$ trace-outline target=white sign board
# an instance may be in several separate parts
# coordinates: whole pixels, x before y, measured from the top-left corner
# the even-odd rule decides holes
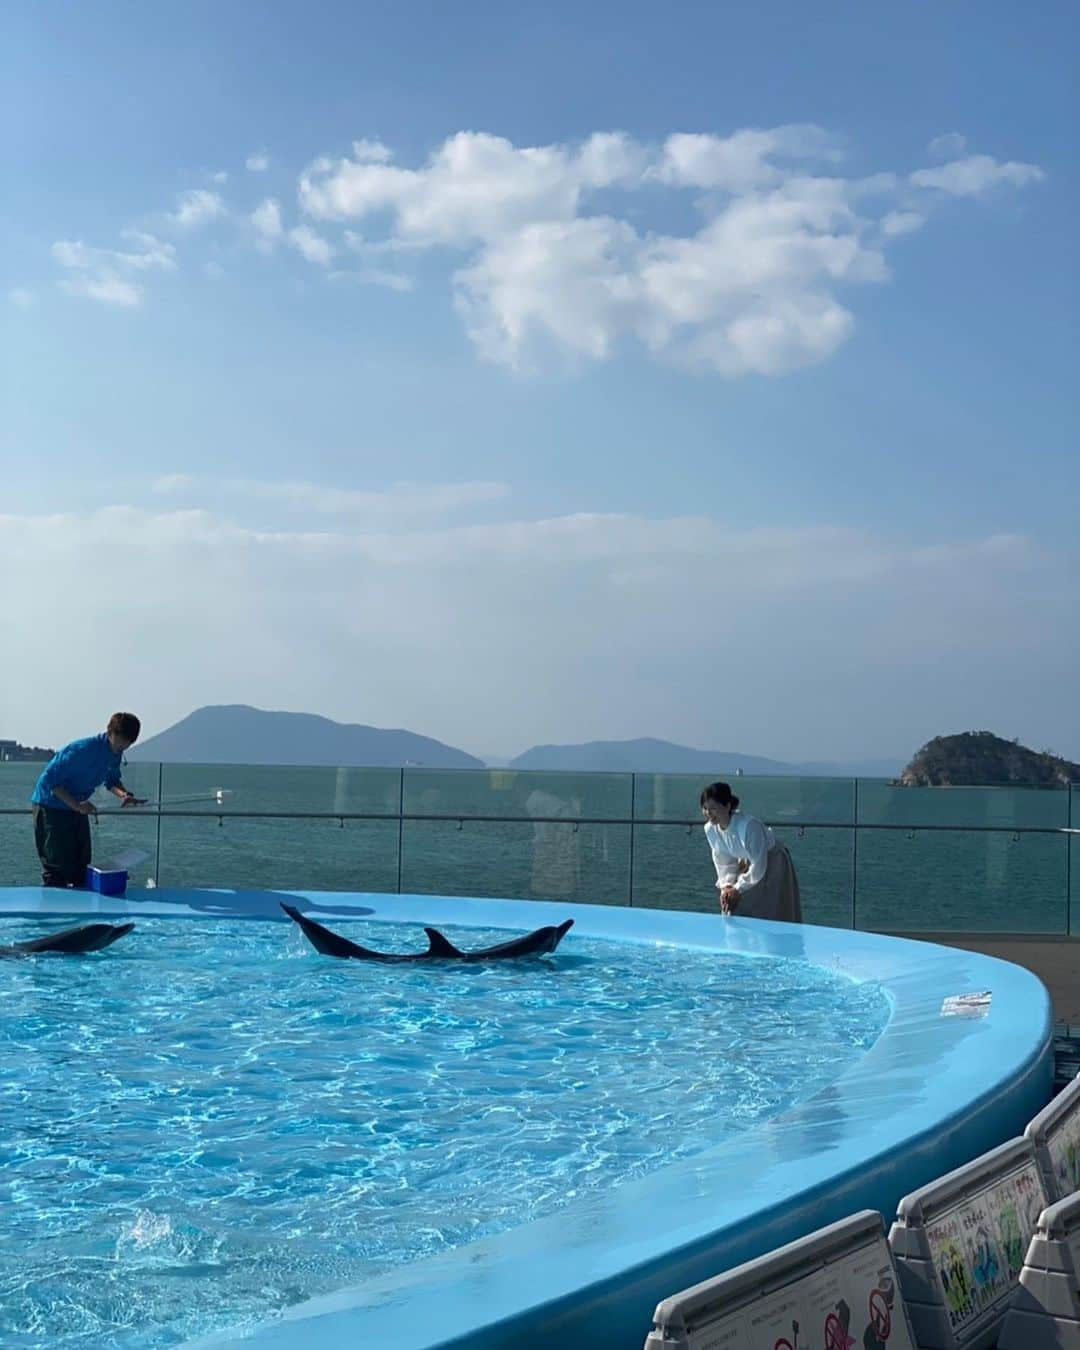
[[[748,1307],[741,1308],[693,1332],[687,1337],[690,1350],[799,1350],[914,1350],[888,1246],[883,1236],[836,1261],[812,1271]]]

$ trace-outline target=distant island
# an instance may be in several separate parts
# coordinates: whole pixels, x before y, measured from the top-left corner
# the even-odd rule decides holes
[[[412,766],[479,769],[489,767],[485,761],[462,750],[406,730],[386,730],[361,724],[343,724],[315,714],[261,710],[247,705],[214,705],[200,708],[161,733],[142,740],[128,753],[128,759],[172,763],[222,763],[259,765]],[[595,742],[535,746],[515,758],[499,760],[496,766],[517,770],[543,770],[574,773],[597,772],[693,774],[714,778],[728,776],[874,777],[895,778],[902,766],[900,758],[843,762],[821,761],[791,763],[734,752],[696,749],[653,738]]]
[[[42,762],[50,760],[55,753],[54,749],[35,746],[31,747],[22,745],[15,740],[5,739],[0,739],[0,762]]]
[[[981,786],[1066,787],[1080,782],[1080,766],[1046,751],[1038,752],[987,731],[978,731],[934,738],[921,748],[903,771],[898,780],[902,786]]]
[[[731,751],[701,750],[654,738],[535,746],[514,758],[479,758],[460,749],[404,729],[382,729],[362,724],[345,724],[315,714],[264,710],[247,705],[210,705],[198,709],[160,733],[140,740],[126,756],[133,761],[174,763],[454,768],[475,769],[493,767],[527,771],[695,774],[713,778],[730,776],[868,777],[895,778],[901,767],[900,758],[790,763]],[[49,759],[54,751],[20,746],[14,741],[0,740],[0,759]]]
[[[641,738],[621,741],[595,741],[577,744],[536,746],[509,761],[508,767],[520,770],[548,770],[566,772],[621,772],[693,774],[716,778],[726,775],[817,777],[895,777],[900,768],[900,759],[871,759],[847,762],[822,761],[788,762],[723,750],[700,750],[653,738]]]
[[[386,767],[399,767],[414,764],[430,767],[484,769],[482,760],[439,741],[404,730],[387,730],[359,724],[342,724],[314,714],[261,710],[244,704],[201,707],[168,729],[139,743],[128,752],[128,759],[172,763]]]
[[[383,729],[363,724],[341,723],[316,714],[264,710],[246,705],[213,705],[200,708],[165,730],[141,741],[128,752],[128,758],[145,762],[350,767],[422,767],[478,770],[493,767],[519,771],[685,774],[710,779],[743,776],[881,778],[903,787],[1004,786],[1057,788],[1080,783],[1080,766],[1048,751],[1038,752],[984,730],[936,737],[923,746],[904,767],[899,759],[789,762],[723,750],[702,750],[654,738],[537,745],[512,759],[484,760],[456,747],[404,729]],[[45,761],[55,751],[0,738],[0,761]]]

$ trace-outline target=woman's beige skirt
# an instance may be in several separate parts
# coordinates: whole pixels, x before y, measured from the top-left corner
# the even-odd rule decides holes
[[[751,917],[795,923],[802,922],[800,890],[796,872],[787,848],[779,843],[769,852],[766,873],[760,882],[744,891],[738,900],[733,912],[737,917]]]

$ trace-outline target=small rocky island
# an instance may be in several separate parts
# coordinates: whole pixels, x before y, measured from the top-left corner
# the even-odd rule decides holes
[[[1066,760],[1047,751],[1038,752],[984,730],[933,738],[916,753],[897,781],[901,786],[1006,786],[1056,788],[1080,783],[1080,765]]]

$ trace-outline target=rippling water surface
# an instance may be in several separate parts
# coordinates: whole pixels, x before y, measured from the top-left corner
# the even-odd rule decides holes
[[[107,952],[80,959],[46,956],[0,963],[0,1345],[7,1347],[164,1347],[202,1332],[261,1319],[278,1308],[554,1212],[587,1192],[648,1173],[809,1097],[851,1064],[883,1029],[889,1012],[884,994],[808,964],[568,938],[552,958],[482,965],[379,966],[318,957],[293,927],[268,922],[147,921]],[[412,951],[426,945],[420,928],[338,921],[336,926],[366,945]],[[0,919],[0,943],[65,925]],[[446,929],[466,949],[503,939],[506,932]]]

